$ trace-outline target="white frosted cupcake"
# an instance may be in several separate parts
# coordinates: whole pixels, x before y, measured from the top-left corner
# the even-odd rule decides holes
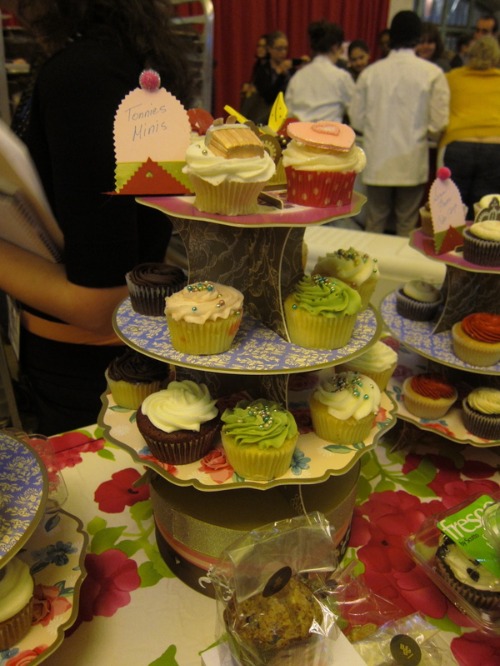
[[[377,259],[372,259],[368,254],[359,252],[355,248],[351,247],[347,249],[340,249],[319,258],[312,272],[324,276],[335,277],[341,280],[359,292],[361,298],[362,310],[367,307],[375,289],[380,276]]]
[[[370,348],[357,357],[337,366],[337,369],[341,371],[351,371],[366,375],[375,381],[381,391],[385,390],[389,380],[393,374],[398,364],[398,355],[393,349],[383,342],[379,340],[373,344]]]
[[[29,632],[32,623],[34,582],[27,564],[19,558],[13,558],[0,571],[0,652],[13,647]]]
[[[462,406],[463,421],[465,426],[469,432],[479,437],[492,440],[500,440],[500,390],[492,387],[480,387],[471,391],[463,401]]]
[[[229,350],[240,326],[243,314],[243,294],[233,287],[209,281],[201,281],[190,285],[166,298],[165,312],[172,345],[177,351],[188,354],[200,355],[217,354]]]
[[[194,205],[201,211],[211,213],[229,215],[241,215],[255,213],[259,194],[274,174],[276,169],[274,162],[258,137],[249,127],[239,124],[212,125],[204,139],[191,144],[186,151],[186,165],[183,169],[183,173],[187,174],[192,184],[195,195]]]
[[[412,280],[408,282],[396,292],[396,310],[398,314],[405,318],[416,321],[429,321],[434,318],[437,313],[442,302],[442,298],[440,290],[434,285],[424,280]]]
[[[314,431],[321,438],[334,443],[346,445],[355,444],[364,440],[369,434],[373,426],[381,402],[381,394],[376,382],[367,376],[352,372],[341,372],[322,381],[313,393],[310,402],[311,417]]]
[[[463,255],[466,260],[472,263],[483,266],[500,266],[500,220],[484,220],[486,221],[477,222],[466,228],[463,233]]]

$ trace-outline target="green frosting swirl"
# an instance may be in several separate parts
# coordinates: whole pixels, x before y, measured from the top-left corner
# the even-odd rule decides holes
[[[298,436],[298,429],[293,415],[278,403],[260,399],[251,402],[247,401],[240,401],[234,408],[225,410],[221,417],[224,424],[223,431],[228,435],[233,438],[236,444],[242,446],[256,446],[260,449],[281,448],[286,440]]]
[[[296,302],[291,307],[305,310],[311,314],[329,317],[334,317],[340,314],[353,315],[361,309],[361,299],[359,293],[340,280],[315,274],[311,276],[304,276],[295,287],[292,295]]]

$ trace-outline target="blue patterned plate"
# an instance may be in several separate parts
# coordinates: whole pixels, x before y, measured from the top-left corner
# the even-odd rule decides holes
[[[36,452],[27,444],[7,434],[0,431],[0,567],[4,566],[24,545],[35,530],[44,514],[48,491],[48,481],[44,465]]]

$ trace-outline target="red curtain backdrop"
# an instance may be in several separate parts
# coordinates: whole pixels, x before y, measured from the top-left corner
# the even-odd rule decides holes
[[[311,21],[326,19],[343,26],[346,41],[360,38],[365,40],[370,47],[373,61],[378,57],[377,34],[386,27],[390,0],[213,0],[214,11],[214,99],[212,112],[215,117],[226,116],[224,105],[228,104],[234,108],[239,109],[241,85],[249,79],[254,61],[255,46],[259,35],[279,29],[286,33],[289,41],[289,56],[294,57],[309,54],[307,28]]]

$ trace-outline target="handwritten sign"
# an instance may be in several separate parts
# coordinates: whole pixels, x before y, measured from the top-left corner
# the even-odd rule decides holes
[[[462,238],[460,232],[465,225],[464,206],[458,188],[452,180],[450,170],[444,167],[438,170],[437,177],[430,188],[429,197],[435,246],[436,252],[449,251],[460,244]],[[451,242],[454,247],[449,247]]]

